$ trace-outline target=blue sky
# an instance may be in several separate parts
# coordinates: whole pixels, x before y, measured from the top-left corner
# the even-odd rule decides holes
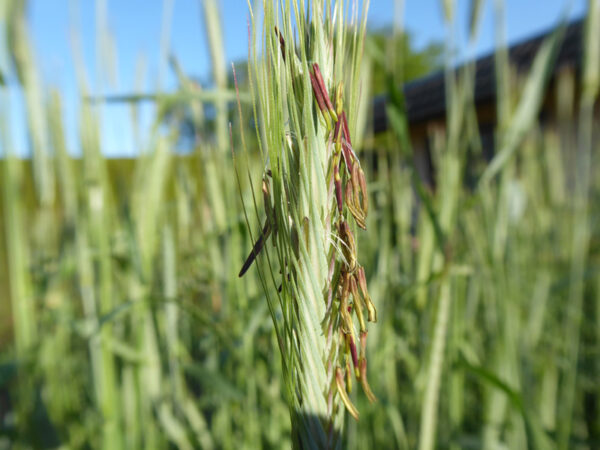
[[[160,36],[164,17],[171,17],[169,52],[175,54],[187,74],[206,78],[210,72],[209,52],[204,33],[200,0],[172,0],[172,10],[161,0],[106,0],[102,2],[91,0],[30,0],[28,16],[36,57],[45,87],[57,87],[62,91],[68,142],[71,152],[77,154],[77,100],[76,79],[70,37],[73,23],[80,30],[81,50],[92,92],[108,94],[133,92],[137,66],[141,58],[145,61],[144,91],[157,89],[158,74],[163,70],[161,87],[167,91],[176,85],[171,70],[161,68]],[[567,5],[567,0],[505,0],[506,36],[510,44],[554,26]],[[401,17],[402,26],[412,33],[417,49],[437,40],[443,42],[448,34],[443,21],[440,0],[405,0]],[[102,111],[102,128],[103,150],[108,155],[134,155],[138,152],[129,123],[129,108],[122,105],[104,107]],[[222,0],[221,5],[226,61],[244,59],[247,52],[247,0]],[[478,55],[492,51],[494,44],[494,0],[484,0],[483,18],[476,47],[469,49],[465,48],[469,0],[457,0],[456,5],[456,23],[454,34],[459,51],[459,58],[474,54]],[[98,17],[103,17],[113,40],[114,67],[96,69],[96,26]],[[369,15],[369,26],[374,29],[391,25],[394,15],[394,0],[371,0]],[[16,123],[13,134],[15,148],[19,154],[26,154],[27,142],[25,130],[19,118],[23,113],[19,95],[12,104]],[[585,12],[585,0],[572,0],[569,17],[581,17]],[[152,112],[146,107],[146,122]],[[105,11],[98,7],[104,3]]]

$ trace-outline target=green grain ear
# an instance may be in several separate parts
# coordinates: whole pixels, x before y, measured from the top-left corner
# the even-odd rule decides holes
[[[367,291],[366,283],[354,234],[356,226],[365,229],[368,205],[367,182],[356,153],[360,140],[351,138],[359,107],[356,93],[363,38],[357,27],[352,28],[346,23],[344,2],[332,4],[317,0],[304,4],[296,1],[285,4],[280,12],[272,2],[263,2],[264,18],[261,59],[254,59],[253,74],[259,82],[255,95],[256,120],[261,124],[261,141],[272,178],[268,177],[269,189],[263,189],[267,223],[242,269],[244,273],[261,249],[269,259],[269,272],[265,277],[274,280],[272,290],[277,293],[282,319],[275,320],[276,327],[282,330],[282,358],[289,366],[285,381],[292,418],[293,434],[297,448],[340,448],[345,409],[358,420],[358,411],[349,396],[352,378],[356,378],[370,401],[376,400],[367,382],[366,361],[366,323],[363,310],[368,311],[366,319],[375,321],[376,313]],[[277,230],[272,247],[263,244],[271,228]],[[342,45],[347,35],[354,43],[351,53]],[[297,34],[293,32],[292,17],[299,28]],[[360,30],[364,32],[365,10]],[[255,39],[253,46],[258,49],[259,43]]]

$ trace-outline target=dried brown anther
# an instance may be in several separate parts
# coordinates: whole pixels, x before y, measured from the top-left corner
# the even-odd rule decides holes
[[[362,300],[363,300],[359,294],[356,281],[354,275],[350,281],[351,291],[353,296],[355,308],[357,314],[358,322],[359,320],[360,332],[362,333],[366,331],[366,325],[364,319],[362,307]]]
[[[354,237],[347,222],[344,220],[339,221],[338,229],[339,235],[343,243],[342,248],[342,254],[343,254],[347,264],[347,272],[351,273],[355,270],[356,266],[356,246]]]
[[[368,322],[377,322],[377,314],[376,309],[368,293],[367,287],[367,283],[365,273],[363,267],[359,267],[357,271],[356,276],[360,288],[367,307],[368,315]]]
[[[351,415],[358,421],[359,415],[358,411],[351,401],[348,395],[344,381],[344,376],[340,367],[336,367],[336,375],[335,377],[337,389],[342,401]]]
[[[346,204],[349,210],[354,218],[356,222],[359,227],[366,230],[366,226],[364,213],[355,203],[355,198],[354,193],[353,182],[351,178],[346,184],[345,195]]]

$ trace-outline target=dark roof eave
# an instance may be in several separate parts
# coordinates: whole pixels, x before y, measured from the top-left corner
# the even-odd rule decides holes
[[[414,124],[444,116],[446,109],[445,83],[443,71],[439,71],[405,84],[403,88],[407,115],[409,123]],[[567,26],[557,57],[553,70],[554,74],[559,68],[569,65],[577,68],[581,65],[582,55],[583,19],[578,19]],[[476,60],[475,65],[475,103],[478,104],[494,100],[496,96],[495,66],[495,54],[491,53]],[[549,36],[553,29],[539,35],[511,46],[508,50],[510,61],[520,72],[529,68],[545,38]],[[381,132],[387,130],[387,119],[385,110],[386,96],[379,96],[374,99],[374,132]],[[463,65],[454,69],[458,72],[465,66]]]

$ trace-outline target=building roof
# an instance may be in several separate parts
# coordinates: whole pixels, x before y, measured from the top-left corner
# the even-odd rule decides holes
[[[444,72],[439,71],[404,85],[403,90],[405,98],[406,111],[409,123],[413,124],[444,115],[446,107]],[[582,59],[583,27],[583,18],[570,23],[567,27],[555,61],[553,72],[566,65],[578,67]],[[494,65],[494,52],[475,60],[475,102],[480,103],[494,100],[496,93],[496,83]],[[511,64],[520,72],[529,68],[545,38],[549,36],[554,30],[550,30],[534,37],[510,46],[508,51]],[[385,111],[386,96],[379,96],[374,99],[374,126],[375,132],[385,131],[387,127],[387,119]]]

